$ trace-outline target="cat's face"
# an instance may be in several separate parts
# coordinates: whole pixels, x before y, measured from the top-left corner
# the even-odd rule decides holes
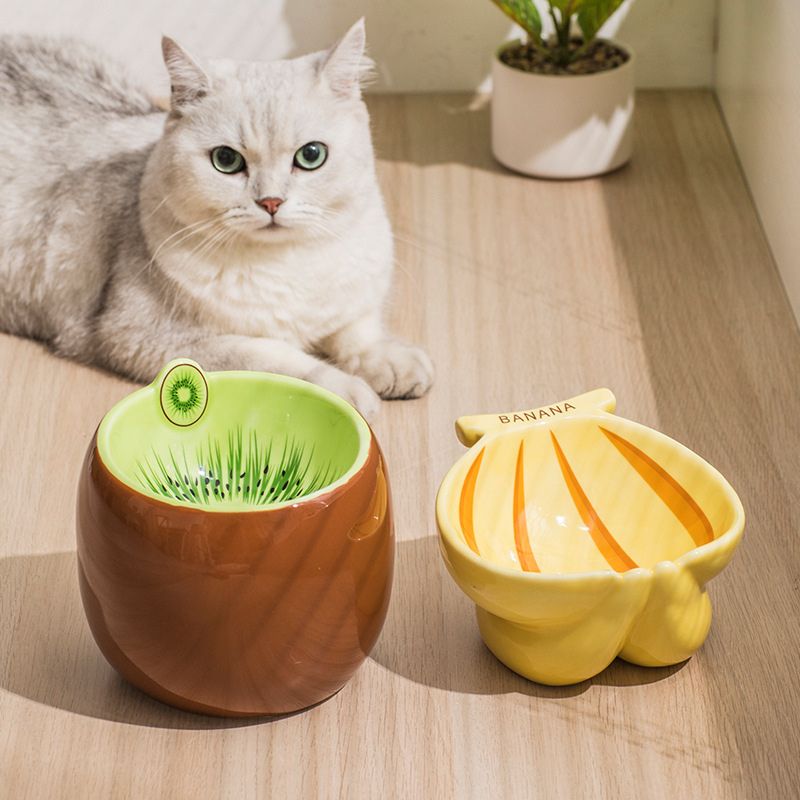
[[[271,63],[212,62],[203,70],[172,41],[165,40],[165,57],[172,83],[172,109],[159,150],[159,163],[170,209],[183,225],[197,225],[199,230],[222,230],[254,242],[273,242],[337,234],[366,197],[366,182],[374,181],[374,166],[367,111],[361,99],[359,82],[365,66],[363,24],[357,24],[331,52]]]

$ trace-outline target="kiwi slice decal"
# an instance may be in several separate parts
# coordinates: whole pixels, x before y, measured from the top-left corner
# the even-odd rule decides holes
[[[198,367],[189,363],[180,363],[171,368],[167,373],[162,382],[160,392],[160,400],[161,408],[166,418],[176,426],[187,427],[197,422],[202,416],[206,409],[208,400],[208,386],[204,375]]]

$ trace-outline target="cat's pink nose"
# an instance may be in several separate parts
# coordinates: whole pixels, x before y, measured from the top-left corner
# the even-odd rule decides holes
[[[272,197],[266,197],[256,201],[261,206],[271,215],[275,215],[279,207],[284,201],[282,198]]]

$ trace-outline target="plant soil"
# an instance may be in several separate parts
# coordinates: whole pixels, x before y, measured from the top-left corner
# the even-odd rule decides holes
[[[585,52],[566,65],[557,63],[554,53],[549,50],[556,47],[555,43],[548,44],[548,50],[537,48],[529,43],[520,43],[507,47],[500,52],[499,57],[502,62],[513,68],[532,73],[551,75],[586,75],[614,69],[629,61],[629,54],[620,47],[606,40],[596,39],[590,43]],[[572,39],[568,47],[573,54],[584,46],[581,39]]]

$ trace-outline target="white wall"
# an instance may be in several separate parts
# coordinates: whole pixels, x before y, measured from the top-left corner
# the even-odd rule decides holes
[[[800,37],[800,3],[796,0],[720,0],[719,43],[716,84],[721,105],[796,316],[800,317],[800,82],[796,67]]]
[[[471,90],[484,85],[493,49],[511,33],[512,26],[490,0],[265,0],[53,0],[0,0],[0,32],[20,31],[78,35],[101,44],[131,64],[147,80],[164,90],[165,84],[160,63],[159,40],[162,32],[171,34],[200,56],[265,60],[321,48],[331,43],[359,16],[366,15],[371,52],[378,62],[380,77],[375,89],[394,91]],[[639,83],[646,86],[694,86],[711,84],[714,0],[638,0],[620,11],[619,37],[637,50]]]

